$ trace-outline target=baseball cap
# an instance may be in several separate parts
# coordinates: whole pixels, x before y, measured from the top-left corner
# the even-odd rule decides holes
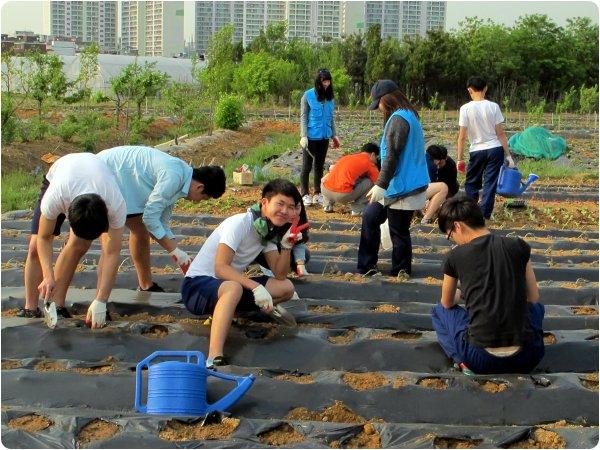
[[[394,91],[399,89],[397,85],[393,80],[385,79],[376,81],[371,90],[371,94],[372,102],[367,109],[373,110],[377,109],[381,97]]]

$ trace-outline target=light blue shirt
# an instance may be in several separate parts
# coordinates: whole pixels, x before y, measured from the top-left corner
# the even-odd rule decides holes
[[[168,225],[172,212],[173,206],[178,199],[187,196],[191,184],[193,168],[180,159],[170,156],[159,150],[150,147],[140,146],[121,146],[102,151],[96,155],[113,171],[125,202],[128,215],[142,213],[143,222],[148,230],[157,240],[166,236],[170,239],[175,238]]]

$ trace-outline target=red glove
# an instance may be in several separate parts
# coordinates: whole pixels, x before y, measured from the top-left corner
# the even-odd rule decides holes
[[[290,227],[283,237],[281,243],[282,247],[287,249],[291,249],[298,241],[302,239],[302,231],[309,227],[309,223],[308,222],[302,225],[298,226],[300,218],[299,216],[296,216],[292,222]]]
[[[466,165],[464,161],[460,160],[456,163],[457,171],[460,173],[465,173],[466,171]]]
[[[186,274],[188,269],[191,264],[192,260],[186,252],[179,249],[180,248],[176,248],[169,253],[174,262],[178,264],[184,275]]]

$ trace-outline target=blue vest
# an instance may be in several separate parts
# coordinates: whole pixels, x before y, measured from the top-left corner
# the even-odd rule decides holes
[[[313,140],[328,139],[332,137],[332,124],[334,109],[334,104],[333,100],[327,100],[322,103],[318,101],[314,87],[304,92],[309,106],[307,129],[307,138]]]
[[[380,153],[382,165],[386,157],[387,153],[386,141],[385,138],[389,124],[394,116],[400,116],[408,122],[410,129],[405,147],[401,152],[394,175],[385,193],[385,197],[392,198],[404,196],[409,193],[417,189],[427,186],[430,182],[425,154],[423,131],[419,120],[413,112],[409,110],[399,109],[391,115],[385,126],[380,145]]]

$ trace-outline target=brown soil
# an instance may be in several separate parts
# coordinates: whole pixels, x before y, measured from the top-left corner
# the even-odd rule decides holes
[[[480,388],[484,391],[490,393],[499,393],[504,391],[508,389],[508,385],[509,384],[500,382],[500,383],[489,380],[485,380],[484,382],[483,380],[478,384],[480,384]]]
[[[328,337],[329,342],[330,342],[337,345],[346,345],[351,343],[354,339],[356,335],[356,331],[354,330],[347,330],[344,334],[333,336]]]
[[[115,320],[120,321],[137,322],[139,321],[143,322],[160,323],[173,323],[177,321],[173,316],[166,314],[154,316],[146,312],[129,315],[125,315],[121,316],[118,314],[111,314]]]
[[[545,345],[552,345],[556,343],[556,338],[552,333],[546,332],[543,335],[543,340]]]
[[[17,360],[2,360],[1,363],[1,370],[10,370],[17,369],[22,367],[21,362]]]
[[[120,431],[121,427],[117,424],[112,422],[108,422],[101,419],[94,419],[83,427],[82,427],[77,436],[78,445],[85,445],[93,441],[99,441],[109,439],[116,435]]]
[[[437,285],[441,286],[442,284],[442,280],[429,276],[424,278],[424,283],[426,284],[433,285]]]
[[[560,282],[560,287],[571,289],[581,289],[583,286],[580,284],[573,282],[562,282],[561,284]]]
[[[424,378],[418,381],[417,385],[428,388],[432,389],[443,390],[447,389],[448,385],[448,381],[437,377],[427,377],[429,378]]]
[[[156,267],[152,266],[151,269],[151,273],[154,274],[172,274],[181,271],[177,268],[173,267],[169,265],[165,265],[164,267]]]
[[[384,313],[396,313],[400,312],[400,308],[397,306],[389,304],[384,304],[373,308],[371,310],[375,312]]]
[[[564,419],[563,419],[556,422],[541,425],[545,428],[583,428],[583,425],[569,423]]]
[[[409,382],[406,378],[402,377],[396,377],[393,382],[393,387],[394,389],[398,389],[407,385]]]
[[[53,421],[48,418],[47,417],[35,414],[31,414],[11,419],[8,423],[9,427],[22,430],[29,432],[37,432],[45,429],[53,425]]]
[[[324,313],[328,314],[333,313],[338,313],[340,310],[340,308],[335,307],[327,305],[309,305],[308,308],[309,311],[314,312]]]
[[[206,239],[206,237],[187,237],[179,241],[179,245],[200,245],[204,243]]]
[[[173,441],[207,440],[214,439],[228,439],[231,434],[235,431],[239,424],[240,420],[235,418],[223,418],[221,423],[202,426],[198,423],[194,424],[189,424],[176,420],[169,420],[164,427],[159,433],[159,437],[164,440]]]
[[[363,426],[363,430],[355,436],[346,442],[342,447],[338,441],[333,441],[329,444],[331,448],[366,448],[370,449],[375,448],[381,448],[381,442],[380,435],[371,423],[368,423]]]
[[[164,326],[160,325],[153,325],[148,328],[142,331],[142,335],[148,338],[155,339],[162,339],[168,336],[168,328]]]
[[[283,381],[287,381],[299,384],[311,384],[315,382],[314,378],[310,374],[304,375],[296,375],[287,373],[285,374],[278,375],[272,378]]]
[[[73,370],[78,373],[84,375],[96,375],[109,373],[113,371],[114,367],[108,363],[104,365],[100,365],[92,367],[82,367],[74,368]]]
[[[597,391],[599,390],[599,386],[598,373],[597,372],[586,375],[583,379],[582,377],[581,382],[585,388],[598,392]]]
[[[316,323],[298,323],[297,326],[301,328],[324,328],[328,329],[333,328],[333,324],[325,322],[318,322],[320,323],[314,322]]]
[[[387,339],[410,340],[420,339],[423,333],[417,332],[404,332],[396,331],[398,332],[388,331],[383,332],[375,332],[368,338],[374,340]]]
[[[383,374],[376,372],[368,372],[364,373],[344,373],[341,379],[353,389],[358,391],[375,389],[389,385],[389,382]]]
[[[49,360],[42,360],[35,365],[34,370],[41,372],[64,372],[68,370],[63,362]]]
[[[19,310],[18,308],[12,308],[14,309],[10,309],[2,311],[2,317],[16,317]]]
[[[435,437],[433,443],[435,448],[442,449],[466,449],[473,448],[479,445],[484,440],[480,439],[473,439],[441,437]]]
[[[279,447],[303,441],[305,440],[304,436],[287,423],[284,423],[276,428],[260,434],[258,436],[262,444]]]
[[[285,417],[286,420],[315,421],[349,423],[364,423],[366,420],[352,411],[352,410],[341,402],[336,400],[333,405],[328,406],[321,412],[313,412],[304,407],[293,408]]]
[[[573,314],[578,315],[598,315],[598,309],[594,307],[588,306],[578,306],[576,307],[571,307],[571,310]]]
[[[513,443],[508,448],[544,449],[558,449],[566,447],[566,442],[560,435],[555,432],[540,428],[536,428],[530,437],[527,439]]]

